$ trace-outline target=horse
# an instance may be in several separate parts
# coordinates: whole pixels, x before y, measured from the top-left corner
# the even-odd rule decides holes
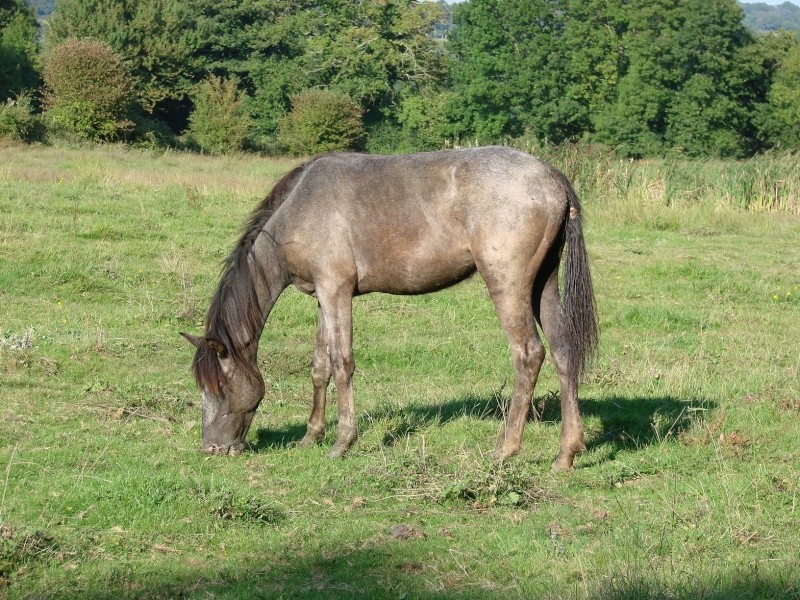
[[[501,461],[519,453],[536,382],[546,354],[536,324],[545,335],[559,379],[562,426],[554,470],[572,470],[574,456],[585,449],[578,403],[578,383],[597,350],[598,332],[595,300],[583,234],[580,202],[569,180],[554,167],[526,153],[505,147],[483,147],[389,156],[342,152],[318,156],[289,171],[254,210],[239,240],[223,264],[221,277],[208,311],[203,336],[181,334],[196,347],[191,369],[202,395],[202,449],[208,454],[239,455],[244,450],[247,431],[266,390],[257,363],[258,344],[268,316],[281,293],[291,285],[317,299],[318,321],[311,370],[313,401],[305,435],[297,444],[303,448],[322,441],[325,431],[326,391],[333,377],[338,399],[338,434],[328,456],[343,457],[358,437],[352,382],[355,365],[352,348],[352,298],[372,292],[407,295],[439,291],[480,273],[511,349],[515,378],[513,393],[495,452]],[[559,289],[559,270],[565,246],[563,296]]]

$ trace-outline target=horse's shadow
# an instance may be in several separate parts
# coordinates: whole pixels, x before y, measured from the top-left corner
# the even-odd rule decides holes
[[[680,435],[717,407],[717,403],[707,399],[685,400],[666,395],[662,396],[618,396],[582,399],[580,403],[581,414],[587,422],[593,417],[599,418],[599,427],[595,424],[588,428],[586,443],[588,450],[605,446],[610,448],[605,460],[613,459],[618,451],[643,448]],[[403,406],[381,405],[359,416],[359,429],[364,434],[374,427],[384,427],[383,445],[392,445],[396,440],[427,427],[441,427],[452,421],[463,418],[496,421],[499,425],[506,411],[509,399],[501,389],[488,396],[468,395],[439,404],[424,405],[414,404]],[[294,446],[306,432],[305,422],[290,424],[277,429],[259,428],[250,447],[251,451],[260,452]],[[559,395],[551,392],[534,399],[531,420],[538,419],[545,423],[559,423],[561,419]],[[335,422],[328,422],[329,433],[335,431]]]

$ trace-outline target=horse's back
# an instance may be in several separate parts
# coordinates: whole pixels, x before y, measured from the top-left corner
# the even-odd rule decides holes
[[[464,279],[476,270],[476,256],[485,246],[525,247],[514,240],[525,238],[563,215],[566,206],[561,174],[542,161],[520,151],[501,147],[489,147],[392,156],[340,153],[322,156],[311,163],[277,216],[282,220],[280,237],[284,240],[290,262],[296,265],[301,280],[316,279],[328,273],[351,277],[356,292],[422,293],[445,287]]]

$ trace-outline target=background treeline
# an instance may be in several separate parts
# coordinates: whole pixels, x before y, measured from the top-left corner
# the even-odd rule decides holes
[[[735,0],[469,0],[456,5],[403,0],[60,0],[39,33],[33,7],[24,0],[0,0],[0,100],[0,136],[27,140],[59,137],[124,141],[146,146],[182,145],[218,153],[246,149],[303,154],[348,147],[384,152],[502,141],[535,144],[579,141],[610,146],[623,157],[668,155],[740,157],[775,148],[800,148],[800,43],[796,34],[783,31],[758,36],[745,24],[742,8]]]
[[[782,29],[792,31],[800,31],[800,6],[787,1],[777,5],[770,5],[763,3],[743,3],[742,7],[745,17],[745,23],[752,29],[758,32],[773,32]]]

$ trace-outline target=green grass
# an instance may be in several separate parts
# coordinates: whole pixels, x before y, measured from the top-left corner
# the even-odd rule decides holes
[[[479,277],[439,294],[417,297],[366,296],[355,301],[356,394],[361,438],[346,461],[325,459],[326,446],[298,450],[311,400],[310,361],[315,326],[315,301],[291,289],[278,302],[262,339],[260,360],[269,390],[250,432],[251,451],[234,460],[200,454],[200,407],[189,369],[192,351],[177,331],[199,331],[220,267],[247,213],[292,163],[251,157],[221,158],[136,152],[121,148],[71,149],[0,147],[0,597],[10,598],[655,598],[800,598],[800,372],[800,219],[789,210],[747,211],[760,205],[701,196],[654,200],[650,183],[603,189],[608,163],[562,162],[581,186],[602,329],[600,358],[581,390],[588,449],[570,474],[551,473],[560,427],[556,376],[546,364],[535,397],[545,419],[527,426],[523,454],[500,466],[490,458],[513,381],[509,353]],[[720,171],[781,170],[784,162],[718,164]],[[672,166],[619,164],[663,178]],[[331,406],[327,445],[333,441],[335,416]]]

